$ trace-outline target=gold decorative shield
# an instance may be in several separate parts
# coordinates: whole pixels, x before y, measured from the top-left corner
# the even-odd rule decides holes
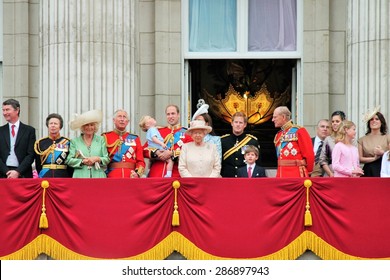
[[[223,99],[220,95],[215,97],[206,91],[204,91],[204,98],[206,102],[210,107],[210,111],[215,115],[221,118],[228,123],[231,123],[233,114],[240,111],[245,113],[248,116],[248,125],[258,125],[267,121],[272,118],[273,112],[276,107],[286,104],[289,100],[289,92],[290,88],[287,88],[283,93],[274,93],[272,98],[265,84],[263,84],[259,91],[258,91],[252,96],[247,92],[241,94],[235,90],[231,84],[228,91]]]

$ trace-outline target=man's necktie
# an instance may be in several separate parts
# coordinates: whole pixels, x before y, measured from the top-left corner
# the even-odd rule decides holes
[[[15,137],[15,125],[11,125],[11,131],[12,137]]]
[[[252,167],[250,167],[252,166],[248,167],[248,178],[251,178],[252,176]]]
[[[323,145],[323,141],[320,141],[320,143],[317,150],[315,157],[315,163],[317,164],[319,161],[319,159]]]

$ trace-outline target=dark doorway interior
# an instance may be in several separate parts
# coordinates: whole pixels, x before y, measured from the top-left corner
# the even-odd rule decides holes
[[[281,59],[265,59],[260,60],[248,59],[229,60],[225,59],[205,59],[203,60],[189,60],[191,76],[191,109],[194,113],[201,98],[210,105],[209,113],[213,120],[213,126],[217,135],[221,136],[231,132],[230,118],[235,110],[246,111],[249,118],[246,132],[258,137],[261,147],[261,162],[264,167],[276,167],[276,155],[273,140],[277,130],[271,120],[274,107],[285,105],[291,108],[291,97],[292,75],[297,60]]]

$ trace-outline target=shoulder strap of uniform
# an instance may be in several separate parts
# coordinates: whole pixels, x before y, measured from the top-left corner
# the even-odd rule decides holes
[[[248,142],[253,138],[248,135],[246,135],[243,140],[242,140],[239,142],[234,146],[230,149],[224,153],[223,158],[224,160],[240,149],[248,143]]]
[[[249,134],[246,135],[256,140],[258,140],[258,138],[253,135]]]

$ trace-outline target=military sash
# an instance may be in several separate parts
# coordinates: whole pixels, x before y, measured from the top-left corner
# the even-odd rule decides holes
[[[167,146],[168,149],[172,150],[175,144],[177,144],[184,136],[185,131],[184,129],[180,129],[174,133],[170,133],[164,138],[164,142]]]
[[[281,135],[277,141],[276,142],[277,145],[276,146],[277,157],[278,159],[280,155],[280,151],[290,142],[293,141],[297,141],[298,139],[297,133],[296,133],[299,128],[300,127],[293,126],[295,127],[291,127],[285,134],[281,133]]]
[[[248,143],[252,138],[251,136],[247,135],[246,137],[231,148],[225,152],[223,156],[223,160],[227,159],[230,156],[236,152]]]
[[[132,134],[129,134],[123,141],[119,139],[116,140],[115,143],[117,147],[114,147],[111,152],[110,155],[114,154],[113,158],[112,159],[113,162],[121,162],[122,160],[123,155],[125,155],[130,158],[131,156],[134,152],[134,148],[136,145],[135,139],[136,141],[137,136]]]

